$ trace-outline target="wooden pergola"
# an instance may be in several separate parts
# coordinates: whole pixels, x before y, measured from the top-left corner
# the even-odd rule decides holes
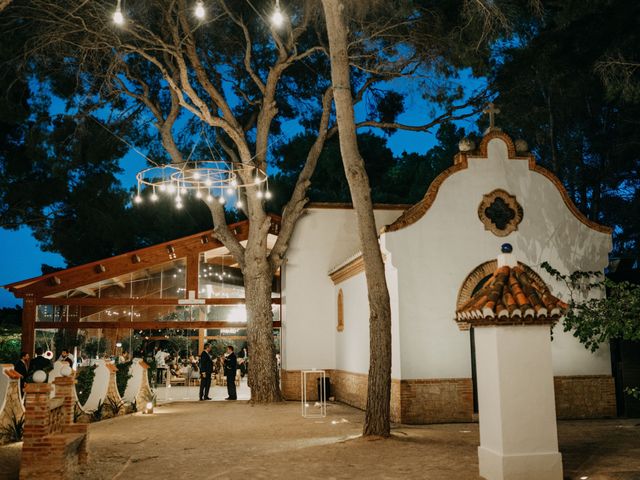
[[[226,248],[213,235],[211,231],[201,233],[140,249],[112,257],[6,285],[3,287],[23,300],[22,327],[22,350],[33,353],[36,329],[67,329],[76,332],[80,329],[106,329],[114,337],[118,331],[178,329],[198,329],[204,339],[205,329],[228,328],[246,328],[246,322],[229,319],[208,319],[212,306],[221,309],[245,303],[242,275],[235,261]],[[229,225],[240,242],[248,238],[249,225],[248,220]],[[272,244],[279,233],[280,218],[272,214],[268,242]],[[166,319],[177,311],[190,313],[182,318]],[[279,293],[279,275],[273,286],[274,294]],[[280,298],[278,294],[272,298],[272,305],[280,305]],[[280,320],[274,320],[274,328],[280,327]]]

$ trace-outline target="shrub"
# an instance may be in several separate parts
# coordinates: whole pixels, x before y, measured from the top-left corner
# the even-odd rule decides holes
[[[8,423],[0,428],[0,436],[4,439],[9,442],[18,442],[22,441],[24,430],[25,417],[23,413],[18,417],[16,417],[15,412],[12,412]]]
[[[96,366],[91,366],[89,367],[81,367],[78,371],[76,378],[76,390],[78,398],[80,405],[84,405],[89,397],[93,383],[95,375],[95,370]]]

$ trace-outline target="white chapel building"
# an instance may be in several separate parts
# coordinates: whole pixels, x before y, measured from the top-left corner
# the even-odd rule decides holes
[[[375,212],[380,231],[380,246],[384,256],[392,311],[392,421],[414,424],[473,420],[477,410],[473,329],[461,331],[455,321],[456,312],[496,269],[496,259],[503,244],[509,243],[518,262],[557,298],[567,301],[568,290],[539,267],[545,260],[562,272],[605,270],[612,245],[610,228],[592,222],[577,210],[558,178],[537,164],[523,142],[514,143],[510,137],[494,127],[483,139],[477,150],[463,144],[452,165],[432,182],[422,200],[409,208],[380,206]],[[355,213],[349,206],[311,205],[295,229],[282,276],[282,387],[286,399],[301,398],[300,371],[310,369],[324,369],[331,380],[331,395],[341,401],[364,409],[369,359],[369,314],[364,270],[359,248]],[[589,418],[615,416],[615,391],[608,345],[604,345],[593,354],[558,323],[553,330],[552,352],[557,416],[561,418]]]

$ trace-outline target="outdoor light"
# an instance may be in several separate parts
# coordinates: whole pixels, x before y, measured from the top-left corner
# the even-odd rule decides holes
[[[196,198],[200,198],[198,199],[202,198],[202,194],[200,190],[199,189],[196,193]]]
[[[275,27],[279,27],[283,24],[284,20],[284,16],[281,11],[280,7],[279,0],[276,0],[276,5],[275,10],[271,18],[271,22]]]
[[[230,187],[226,189],[227,193],[227,194],[232,195],[234,191],[233,188]]]
[[[150,196],[151,201],[156,202],[158,199],[158,195],[154,192],[156,191],[154,191],[151,196],[151,198]]]
[[[236,204],[237,209],[238,208],[242,208],[243,204],[241,200],[238,200]]]
[[[196,2],[196,7],[195,5],[194,13],[197,18],[203,19],[205,16],[205,10],[202,0],[201,2],[200,0]]]
[[[256,193],[257,198],[259,199],[263,198],[264,195],[262,191],[260,190],[259,189]]]
[[[182,209],[183,208],[183,204],[181,202],[177,202],[176,204],[176,208],[178,209]]]
[[[159,189],[161,192],[165,192],[167,189],[166,185],[163,183],[164,184],[160,184]]]
[[[147,402],[143,411],[144,414],[152,414],[153,412],[153,403],[151,402]]]
[[[134,198],[134,202],[138,204],[142,202],[142,198],[138,193]]]
[[[174,193],[175,191],[175,186],[173,184],[169,184],[168,188],[167,189],[169,193]]]
[[[220,196],[218,200],[220,204],[225,204],[225,200],[224,196]]]
[[[270,191],[266,191],[265,193],[265,197],[266,199],[270,199],[272,196],[271,192]]]
[[[113,20],[117,25],[121,25],[124,23],[124,19],[121,8],[121,0],[118,0],[117,3],[116,9],[113,15]]]
[[[211,194],[209,194],[206,199],[209,203],[213,201],[214,198],[213,197]]]
[[[117,342],[116,345],[117,348],[121,348],[122,347],[122,343],[121,342]]]

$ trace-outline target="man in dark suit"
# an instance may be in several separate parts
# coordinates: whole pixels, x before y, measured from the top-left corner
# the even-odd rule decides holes
[[[53,366],[50,360],[43,356],[43,349],[39,346],[35,351],[36,355],[31,361],[29,367],[29,373],[32,374],[37,371],[41,370],[48,374],[48,372],[52,370]]]
[[[28,369],[30,356],[29,353],[22,351],[20,354],[20,360],[14,364],[14,370],[22,375],[22,377],[20,380],[20,386],[22,395],[24,396],[24,387],[26,380],[28,376],[29,368]]]
[[[211,400],[209,393],[211,382],[211,377],[213,370],[213,363],[210,352],[211,350],[211,345],[207,343],[205,346],[200,358],[199,364],[199,368],[201,376],[200,380],[199,399],[200,401],[207,400]]]
[[[237,395],[236,390],[235,381],[237,366],[237,360],[236,356],[234,352],[234,347],[230,345],[226,347],[227,349],[226,357],[224,363],[224,370],[227,382],[228,397],[224,400],[237,400]]]

